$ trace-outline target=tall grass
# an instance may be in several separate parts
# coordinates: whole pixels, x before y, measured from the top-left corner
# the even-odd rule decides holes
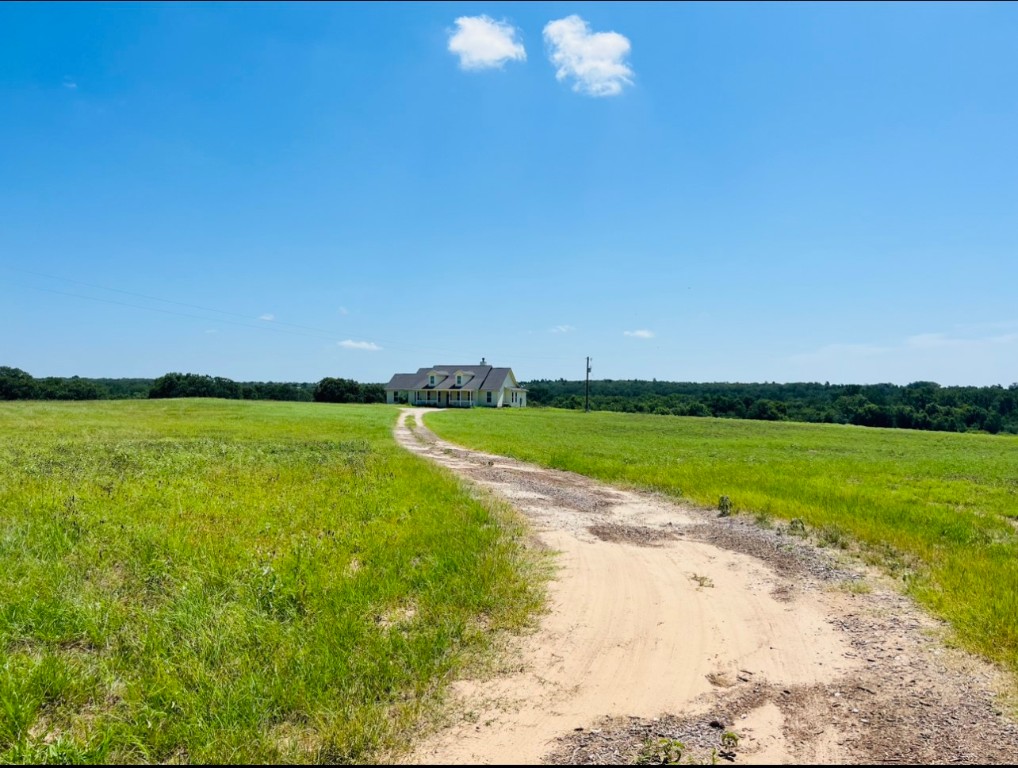
[[[821,531],[829,542],[842,541],[846,535],[861,543],[869,555],[908,581],[908,589],[934,612],[950,622],[961,644],[1018,671],[1018,437],[932,433],[841,426],[563,411],[549,409],[503,412],[480,410],[429,414],[426,423],[442,436],[462,444],[602,479],[657,490],[704,505],[715,506],[722,495],[729,495],[735,510],[799,519]]]
[[[0,762],[365,762],[404,745],[407,734],[447,681],[485,641],[484,629],[523,626],[542,597],[518,528],[473,499],[448,475],[395,446],[390,432],[397,411],[386,407],[191,401],[0,405]]]

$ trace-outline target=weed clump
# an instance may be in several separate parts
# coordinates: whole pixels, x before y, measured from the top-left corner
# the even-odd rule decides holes
[[[669,738],[656,738],[645,743],[638,754],[636,760],[636,765],[675,765],[679,764],[686,749],[686,745],[680,740]]]
[[[718,505],[719,513],[718,517],[729,517],[732,513],[732,503],[728,495],[722,495],[719,500]]]

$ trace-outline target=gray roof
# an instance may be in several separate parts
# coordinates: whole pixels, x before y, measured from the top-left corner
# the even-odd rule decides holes
[[[421,368],[414,374],[395,374],[384,389],[388,390],[485,391],[496,391],[500,389],[511,369],[507,367],[497,368],[486,365],[441,365],[428,368]],[[431,371],[446,372],[449,376],[433,386],[429,385],[428,375]],[[456,371],[468,372],[475,374],[460,386],[455,385],[455,375]]]
[[[490,390],[494,391],[499,389],[505,381],[507,376],[512,369],[506,367],[504,368],[492,368],[486,377],[485,384],[481,388],[482,392]]]
[[[386,387],[386,389],[413,389],[419,377],[415,374],[395,374]]]

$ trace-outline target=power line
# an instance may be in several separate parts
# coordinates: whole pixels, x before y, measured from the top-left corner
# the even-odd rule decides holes
[[[216,318],[211,318],[196,314],[59,290],[32,285],[12,284],[22,288],[100,303],[137,309],[175,316],[227,324],[243,328],[325,340],[339,343],[338,336],[331,331],[311,326],[274,320],[270,321],[258,321],[254,317],[240,313],[178,301],[43,273],[11,267],[6,268],[12,271],[67,282],[99,290],[112,292],[178,306],[240,318],[249,322]],[[456,351],[424,346],[408,345],[383,339],[376,339],[388,348],[401,352],[437,354],[454,356],[462,354],[462,350]],[[567,357],[515,356],[515,360],[563,362]]]

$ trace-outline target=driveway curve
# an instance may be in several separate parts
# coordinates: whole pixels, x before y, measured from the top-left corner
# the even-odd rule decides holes
[[[557,553],[557,572],[549,585],[549,609],[535,633],[515,640],[505,656],[511,663],[492,677],[455,682],[450,721],[416,747],[412,761],[432,764],[611,763],[632,760],[641,745],[660,737],[679,738],[695,758],[707,759],[714,748],[735,763],[989,762],[1018,755],[1018,728],[1000,712],[993,690],[1008,683],[988,664],[942,647],[943,628],[873,574],[834,558],[783,529],[763,529],[742,518],[723,518],[658,495],[610,486],[589,478],[463,448],[439,439],[424,426],[422,410],[404,409],[394,430],[397,443],[509,502],[530,521],[536,539]],[[738,734],[738,746],[726,749],[720,741],[725,731]],[[997,741],[991,749],[985,740],[988,722]],[[961,724],[978,724],[981,734],[967,734]],[[406,424],[410,412],[418,415],[413,430]]]

